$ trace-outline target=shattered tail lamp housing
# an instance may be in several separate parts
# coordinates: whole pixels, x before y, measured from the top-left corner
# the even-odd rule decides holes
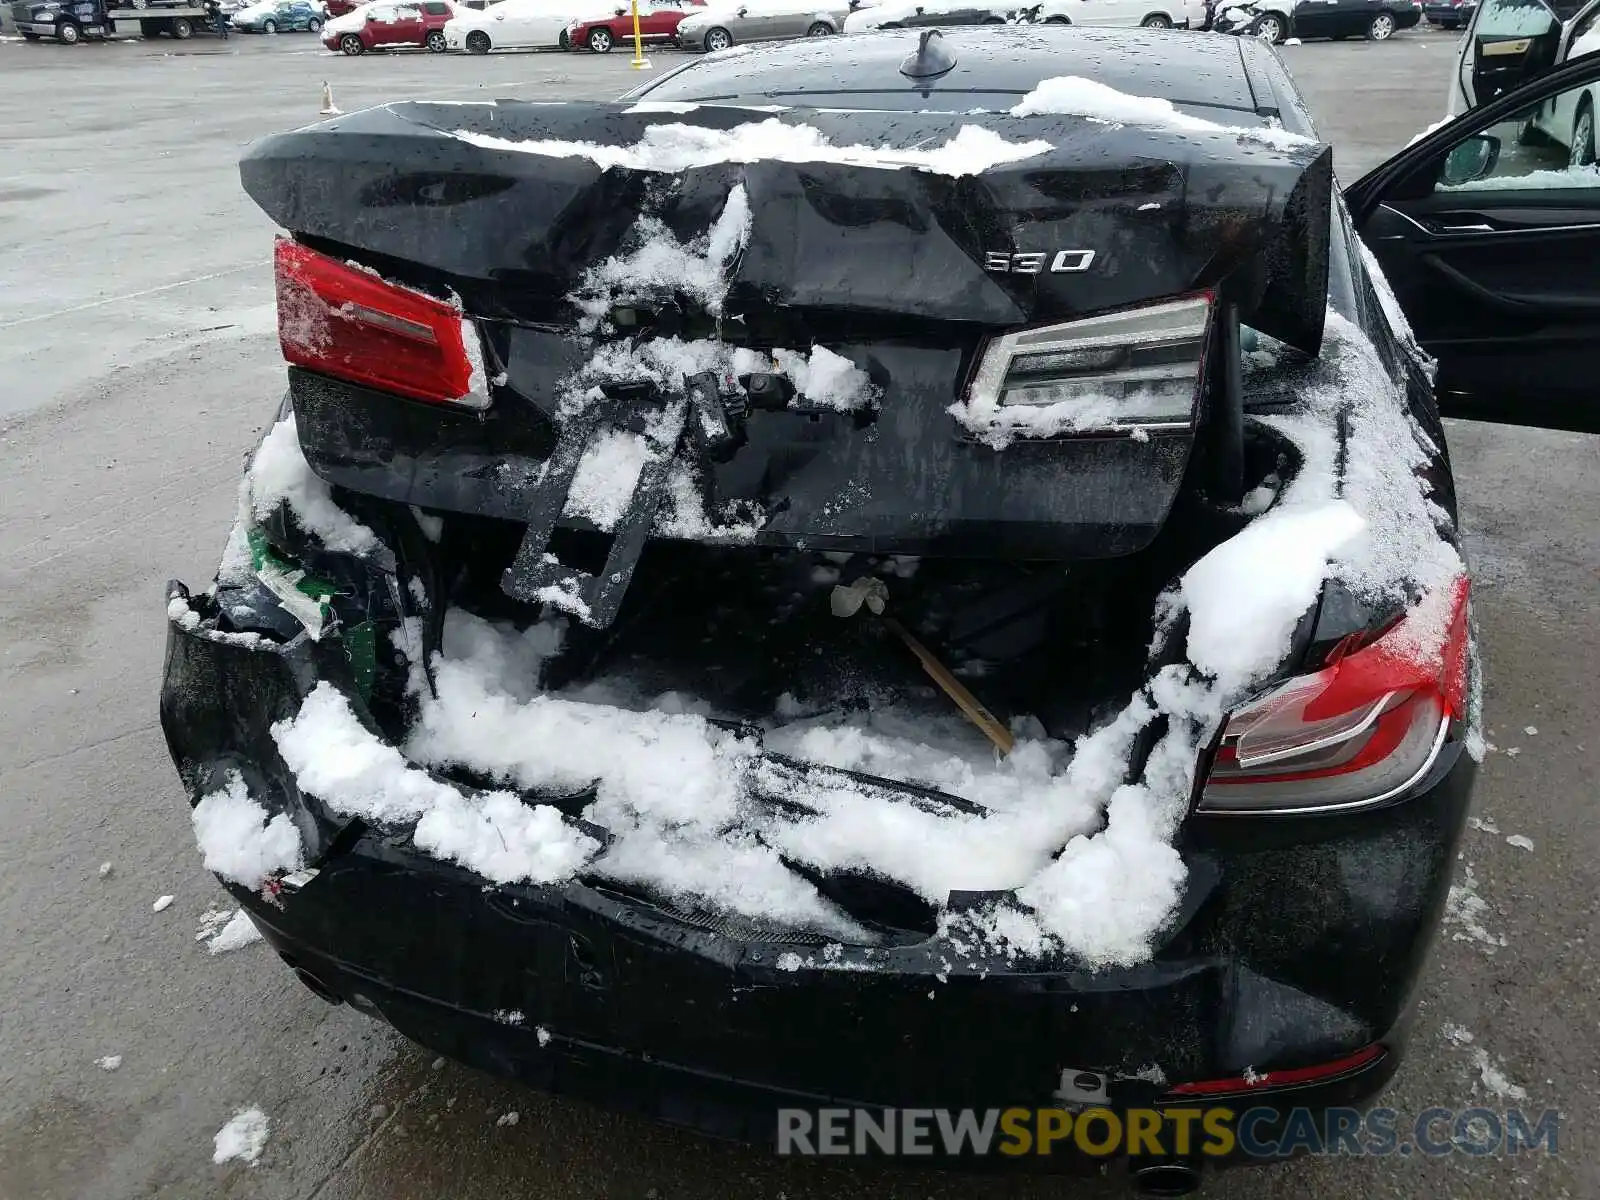
[[[1341,811],[1378,805],[1399,796],[1430,770],[1449,735],[1452,723],[1464,717],[1468,652],[1467,581],[1463,576],[1442,596],[1422,604],[1365,645],[1351,649],[1341,642],[1320,671],[1292,679],[1230,715],[1198,811],[1219,814],[1298,814]]]
[[[1208,292],[1059,324],[1010,332],[988,343],[968,390],[968,408],[997,427],[1010,428],[1023,435],[1054,436],[1147,430],[1188,430],[1193,426],[1214,299]]]
[[[454,305],[387,281],[377,275],[280,237],[274,250],[279,337],[284,358],[294,365],[420,401],[446,403],[466,400],[472,393],[472,363],[466,350],[462,314]]]

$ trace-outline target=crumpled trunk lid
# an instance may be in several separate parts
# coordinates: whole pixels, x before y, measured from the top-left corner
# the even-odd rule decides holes
[[[1077,117],[750,110],[710,107],[666,114],[612,105],[503,103],[389,105],[261,141],[242,160],[244,186],[264,210],[297,238],[419,287],[457,296],[483,336],[495,401],[486,414],[427,411],[301,370],[290,372],[302,447],[328,481],[397,502],[539,525],[552,502],[546,464],[615,431],[610,420],[559,450],[603,360],[650,361],[657,390],[679,390],[690,369],[708,366],[722,385],[781,356],[826,353],[860,374],[872,402],[752,413],[737,449],[718,455],[657,447],[678,460],[660,480],[663,516],[633,522],[634,532],[781,547],[1050,560],[1115,556],[1143,549],[1161,527],[1184,479],[1205,403],[1190,423],[1153,437],[1057,437],[988,444],[955,418],[984,346],[999,333],[1212,289],[1225,292],[1255,327],[1311,349],[1321,337],[1332,166],[1327,148],[1266,130],[1179,132],[1129,128]],[[650,257],[652,244],[711,260],[735,200],[749,209],[741,243],[706,280],[698,264]],[[623,512],[554,498],[556,524],[612,530],[628,523]],[[518,593],[532,597],[545,541],[532,538]]]

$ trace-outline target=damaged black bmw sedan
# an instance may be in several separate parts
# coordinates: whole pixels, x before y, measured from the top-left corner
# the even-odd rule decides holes
[[[1399,1064],[1411,991],[1440,918],[1474,774],[1476,663],[1435,372],[1446,373],[1401,314],[1430,293],[1399,258],[1416,243],[1374,239],[1396,290],[1357,234],[1435,202],[1474,170],[1475,126],[1433,134],[1341,198],[1331,160],[1276,54],[1252,40],[1063,29],[886,33],[706,57],[609,104],[394,103],[263,140],[242,160],[244,188],[280,227],[275,284],[289,391],[245,474],[234,531],[209,589],[172,584],[161,716],[204,858],[303,982],[462,1062],[719,1135],[772,1143],[778,1109],[1344,1105],[1374,1094]],[[1139,1163],[1187,1184],[1197,1162]]]

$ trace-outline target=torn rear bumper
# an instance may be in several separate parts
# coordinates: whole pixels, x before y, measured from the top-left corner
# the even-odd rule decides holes
[[[772,1144],[779,1107],[1007,1108],[1059,1106],[1085,1071],[1096,1076],[1111,1109],[1157,1104],[1168,1085],[1326,1064],[1379,1043],[1386,1053],[1360,1069],[1304,1087],[1261,1089],[1228,1104],[1287,1108],[1355,1104],[1381,1089],[1400,1061],[1409,995],[1443,908],[1455,843],[1465,817],[1473,764],[1452,744],[1410,797],[1374,813],[1295,820],[1190,821],[1181,848],[1190,867],[1190,892],[1156,958],[1136,967],[1095,972],[1067,963],[1018,963],[944,935],[884,950],[712,929],[583,877],[556,886],[499,886],[414,848],[407,833],[343,823],[295,784],[269,733],[321,681],[360,703],[346,656],[330,639],[240,642],[195,623],[170,622],[161,705],[162,727],[192,803],[234,769],[268,810],[288,813],[300,829],[315,874],[298,889],[280,888],[268,898],[232,887],[278,953],[318,990],[383,1020],[423,1045],[485,1070],[718,1136]],[[1100,1161],[1056,1155],[1017,1162],[1059,1170]]]

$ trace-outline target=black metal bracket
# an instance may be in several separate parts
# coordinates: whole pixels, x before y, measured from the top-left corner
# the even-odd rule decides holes
[[[708,386],[715,397],[716,378],[708,373],[687,380],[686,395],[662,397],[655,389],[625,388],[598,399],[562,424],[559,437],[528,503],[528,526],[515,558],[502,577],[502,591],[520,601],[555,603],[592,628],[605,628],[614,621],[653,526],[691,408],[702,420],[706,410],[701,392]],[[612,540],[602,569],[593,574],[563,563],[549,551],[550,540],[567,504],[574,478],[586,450],[597,437],[618,429],[628,429],[645,437],[649,451],[627,508],[612,531]]]

